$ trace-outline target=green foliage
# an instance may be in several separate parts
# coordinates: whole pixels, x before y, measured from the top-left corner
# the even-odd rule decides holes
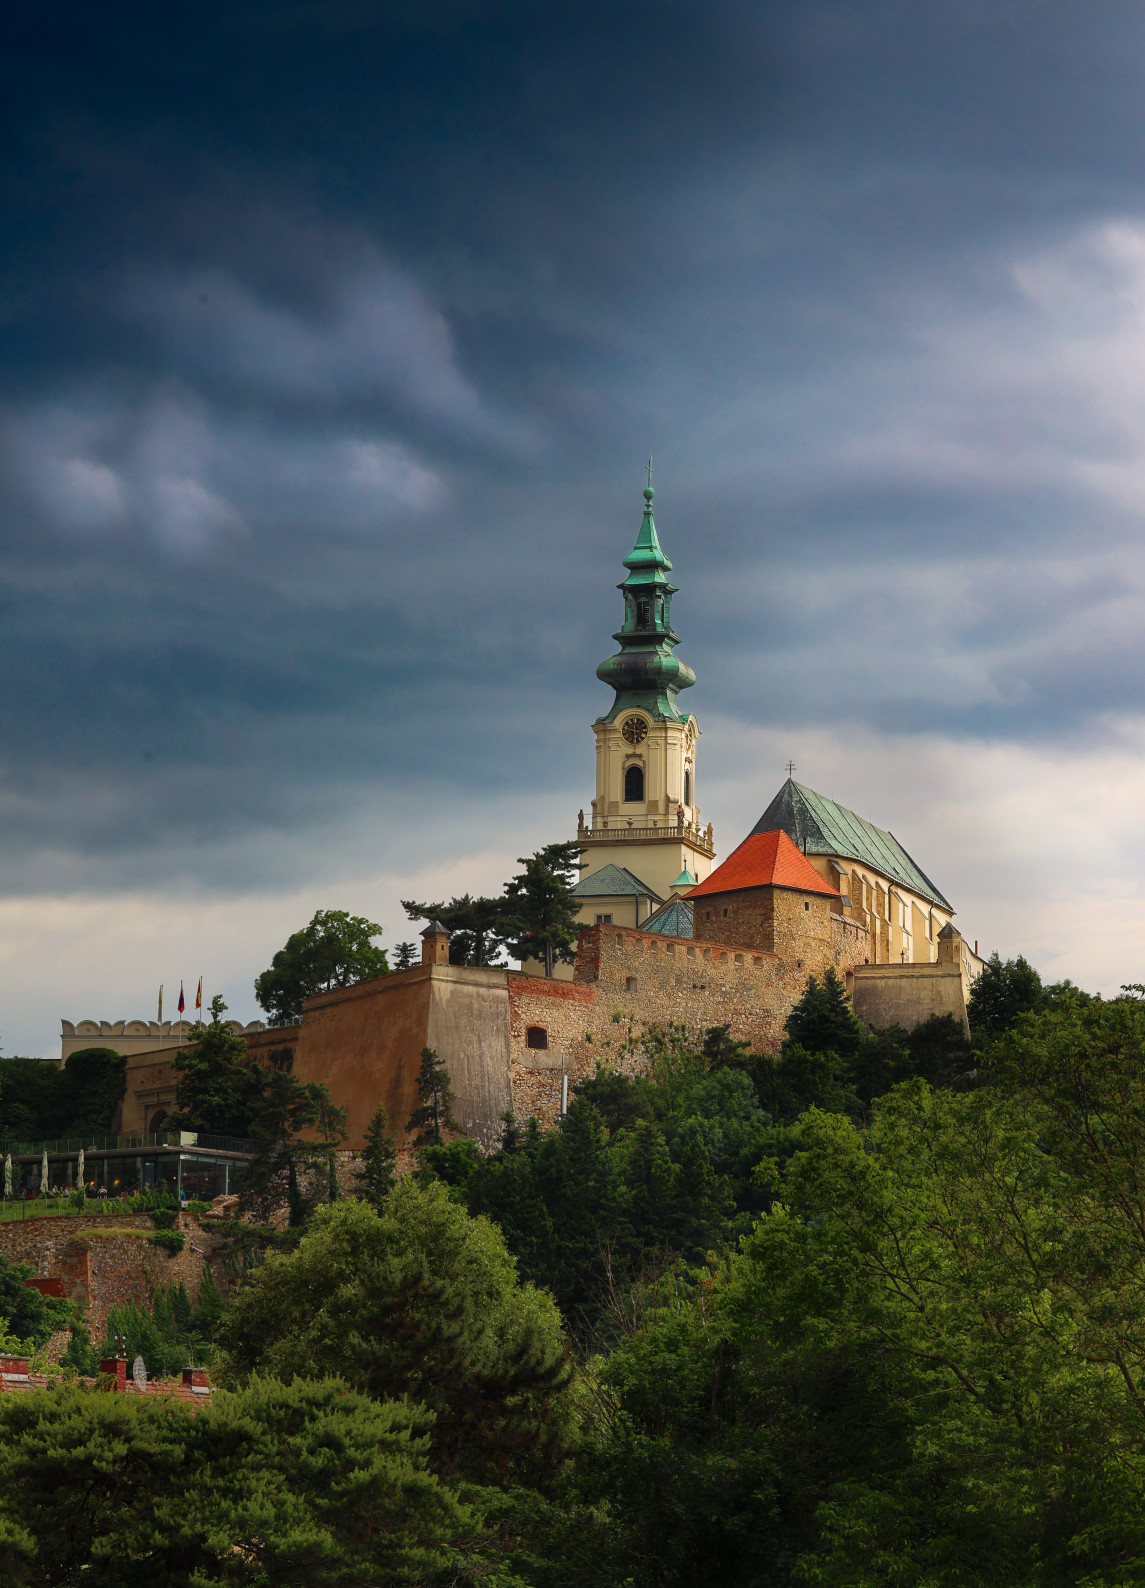
[[[99,1371],[100,1355],[94,1350],[82,1314],[73,1319],[70,1326],[70,1340],[66,1351],[61,1359],[60,1365],[65,1371],[86,1377],[95,1377]]]
[[[420,1102],[419,1107],[411,1113],[406,1126],[417,1146],[442,1145],[444,1130],[459,1134],[461,1128],[452,1116],[455,1099],[446,1063],[439,1058],[435,1050],[424,1046],[420,1056],[421,1062],[416,1084]]]
[[[233,1031],[223,1018],[228,1006],[218,994],[211,1001],[209,1024],[193,1023],[188,1044],[173,1050],[171,1063],[176,1073],[176,1110],[167,1116],[165,1128],[208,1132],[239,1137],[248,1136],[262,1098],[266,1076],[260,1065],[249,1056],[245,1037]]]
[[[485,1213],[499,1223],[525,1277],[551,1289],[568,1319],[580,1325],[598,1323],[616,1289],[648,1264],[659,1265],[677,1255],[696,1260],[711,1247],[724,1248],[750,1227],[751,1214],[764,1206],[765,1196],[753,1179],[754,1168],[770,1147],[770,1121],[759,1105],[752,1075],[726,1061],[713,1068],[679,1031],[653,1032],[646,1038],[655,1077],[633,1079],[603,1068],[579,1086],[558,1131],[542,1133],[533,1120],[522,1131],[509,1116],[499,1152],[486,1157],[445,1148],[420,1154],[421,1167],[451,1183],[473,1213]],[[736,1044],[721,1048],[718,1036],[711,1045],[724,1061],[742,1057]]]
[[[987,1042],[1007,1031],[1022,1014],[1034,1012],[1043,1001],[1043,986],[1039,974],[1022,956],[1003,962],[996,951],[989,958],[972,988],[968,1004],[968,1015],[973,1035]]]
[[[207,1268],[201,1278],[198,1305],[192,1305],[182,1282],[158,1289],[150,1310],[130,1300],[108,1311],[105,1336],[96,1358],[116,1355],[120,1337],[125,1343],[123,1349],[129,1363],[142,1356],[149,1375],[155,1378],[168,1378],[189,1364],[209,1362],[213,1359],[215,1334],[225,1310],[222,1297]]]
[[[809,977],[803,995],[790,1011],[785,1026],[788,1043],[807,1052],[816,1054],[833,1053],[844,1061],[858,1052],[864,1030],[853,1011],[843,983],[832,966],[828,968],[821,983],[814,975]]]
[[[293,1255],[270,1257],[236,1294],[221,1325],[218,1375],[230,1385],[243,1384],[259,1373],[283,1379],[334,1374],[377,1399],[407,1396],[437,1413],[431,1436],[436,1469],[499,1484],[541,1471],[561,1451],[568,1375],[556,1308],[545,1294],[520,1282],[500,1232],[488,1220],[470,1217],[438,1184],[423,1188],[408,1176],[390,1193],[380,1214],[358,1199],[321,1207]]]
[[[124,1093],[126,1066],[125,1056],[104,1048],[81,1049],[69,1056],[63,1068],[37,1060],[21,1058],[0,1059],[0,1124],[12,1140],[38,1140],[107,1134]]]
[[[172,1229],[157,1229],[148,1238],[148,1243],[166,1251],[169,1256],[174,1256],[184,1249],[186,1242],[186,1237],[183,1232]]]
[[[251,1134],[260,1143],[250,1169],[251,1184],[257,1189],[264,1189],[276,1173],[286,1170],[290,1225],[298,1227],[305,1223],[311,1204],[301,1191],[299,1169],[324,1161],[328,1169],[328,1193],[332,1201],[338,1198],[333,1154],[346,1133],[346,1109],[335,1104],[326,1084],[317,1082],[301,1083],[287,1070],[274,1070],[264,1077],[264,1091],[251,1120]],[[317,1129],[320,1141],[302,1137],[302,1132]]]
[[[217,1394],[195,1409],[157,1397],[118,1396],[63,1386],[50,1394],[6,1396],[0,1400],[0,1577],[14,1588],[83,1583],[88,1588],[206,1588],[214,1584],[307,1588],[410,1585],[458,1580],[466,1561],[454,1546],[473,1535],[477,1516],[426,1469],[426,1416],[414,1406],[372,1402],[335,1382],[289,1384],[256,1382],[237,1394]]]
[[[404,941],[395,945],[393,952],[393,970],[402,971],[410,968],[419,963],[420,957],[416,943]]]
[[[357,1177],[359,1195],[376,1210],[380,1210],[395,1182],[396,1152],[393,1137],[389,1132],[387,1114],[383,1105],[379,1104],[371,1118],[366,1134]]]
[[[74,1314],[71,1304],[60,1298],[45,1297],[37,1290],[25,1285],[24,1280],[34,1277],[35,1269],[30,1265],[15,1263],[0,1254],[0,1335],[38,1347],[44,1345],[53,1333],[66,1327]]]
[[[1067,1588],[1139,1582],[1145,1550],[1145,1166],[1145,1010],[1136,1000],[1071,1001],[1020,1022],[992,1051],[993,1086],[961,1092],[909,1080],[874,1102],[866,1131],[844,1116],[811,1110],[792,1129],[796,1149],[776,1172],[778,1197],[735,1252],[700,1272],[667,1274],[632,1292],[629,1333],[591,1367],[585,1435],[566,1509],[600,1559],[596,1581],[655,1588],[696,1583],[927,1587]],[[541,1517],[533,1547],[548,1562],[565,1523]],[[543,1582],[582,1581],[549,1563]]]
[[[512,918],[503,897],[475,897],[465,894],[448,902],[440,901],[431,903],[403,900],[402,905],[411,920],[439,920],[450,933],[450,963],[480,966],[499,964],[503,941],[512,928]]]
[[[292,1024],[301,1021],[305,999],[320,992],[383,976],[388,972],[386,953],[372,942],[383,931],[378,924],[342,911],[317,911],[306,928],[292,934],[282,949],[275,953],[270,967],[256,978],[254,986],[257,1001],[275,1024]]]
[[[548,844],[529,857],[518,857],[518,863],[526,869],[505,885],[505,905],[509,921],[506,940],[509,952],[518,959],[537,959],[543,963],[546,977],[552,977],[555,962],[572,963],[575,958],[577,935],[580,926],[577,901],[571,892],[577,881],[578,862],[583,847],[574,842]]]

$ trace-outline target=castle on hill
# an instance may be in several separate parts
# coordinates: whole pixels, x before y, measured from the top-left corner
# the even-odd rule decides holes
[[[589,820],[580,812],[581,876],[574,890],[582,924],[575,963],[546,978],[536,962],[515,969],[451,965],[448,933],[434,921],[422,933],[422,963],[409,969],[309,998],[300,1026],[255,1033],[247,1040],[305,1081],[322,1080],[348,1112],[351,1147],[359,1148],[379,1101],[399,1129],[417,1105],[416,1082],[423,1047],[432,1047],[448,1064],[462,1127],[487,1147],[496,1143],[505,1111],[553,1122],[568,1086],[603,1062],[640,1068],[639,1031],[671,1021],[694,1030],[720,1024],[761,1052],[778,1052],[788,1014],[811,977],[834,970],[846,980],[858,1016],[873,1025],[913,1026],[933,1013],[949,1013],[966,1025],[966,998],[982,963],[953,924],[954,908],[892,833],[788,777],[750,831],[718,865],[712,823],[702,824],[698,777],[699,722],[679,701],[696,675],[675,653],[681,639],[672,626],[672,566],[659,543],[649,483],[636,545],[625,559],[619,649],[596,669],[614,699],[595,723],[595,788]],[[131,1055],[120,1130],[154,1131],[168,1105],[169,1053]]]

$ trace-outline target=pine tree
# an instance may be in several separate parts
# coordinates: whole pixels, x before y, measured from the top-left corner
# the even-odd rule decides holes
[[[582,847],[575,842],[549,844],[529,857],[517,857],[526,870],[505,885],[505,902],[514,922],[507,944],[510,952],[519,959],[539,959],[544,963],[546,977],[552,977],[555,962],[574,963],[579,925],[578,903],[572,891],[577,882],[576,871]]]
[[[803,995],[790,1011],[785,1028],[788,1037],[783,1047],[796,1046],[812,1054],[834,1054],[841,1059],[848,1059],[856,1053],[862,1040],[863,1028],[853,1011],[844,985],[833,967],[828,967],[821,984],[814,975],[809,977]]]
[[[421,1052],[421,1065],[417,1081],[420,1106],[412,1112],[407,1122],[406,1130],[413,1133],[416,1146],[441,1145],[443,1140],[442,1131],[447,1130],[455,1134],[461,1134],[461,1128],[452,1115],[455,1099],[447,1067],[432,1048],[424,1047]]]
[[[419,956],[415,943],[404,941],[395,945],[393,951],[394,969],[398,971],[409,969],[418,963]]]
[[[396,1151],[393,1139],[388,1129],[388,1119],[384,1106],[380,1103],[371,1118],[366,1134],[357,1181],[360,1197],[376,1210],[380,1210],[395,1182]]]

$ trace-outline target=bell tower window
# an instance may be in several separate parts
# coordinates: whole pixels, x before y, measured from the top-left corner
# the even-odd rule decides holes
[[[650,625],[650,602],[646,599],[636,599],[636,628],[641,629],[647,629]]]
[[[643,802],[644,798],[644,771],[639,765],[631,765],[625,770],[624,781],[624,799],[626,803]]]
[[[692,804],[692,774],[690,769],[685,769],[684,776],[684,795],[683,804],[690,807]]]

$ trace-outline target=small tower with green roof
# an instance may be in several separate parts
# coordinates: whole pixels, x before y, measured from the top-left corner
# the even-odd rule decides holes
[[[586,846],[581,866],[588,876],[608,865],[620,866],[637,875],[658,897],[667,898],[685,874],[701,882],[710,872],[714,849],[711,826],[701,826],[696,781],[696,759],[699,730],[695,716],[681,709],[679,695],[696,682],[694,671],[674,654],[680,638],[672,626],[671,603],[678,589],[669,579],[673,566],[660,544],[653,514],[650,462],[641,525],[632,552],[623,560],[627,575],[618,587],[624,600],[623,621],[614,637],[620,649],[597,667],[597,676],[614,691],[611,706],[592,724],[596,740],[596,787],[590,822],[581,815],[577,838]]]

